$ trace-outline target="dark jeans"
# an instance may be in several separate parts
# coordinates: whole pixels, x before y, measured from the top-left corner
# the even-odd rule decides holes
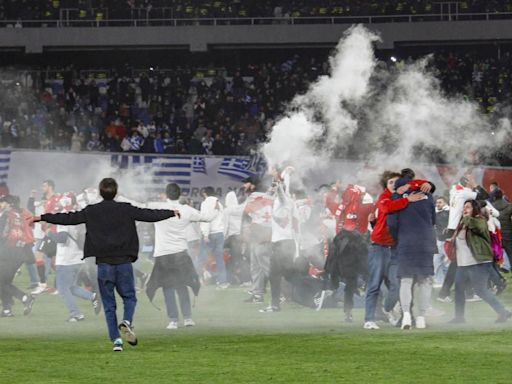
[[[123,320],[127,320],[132,324],[135,309],[137,301],[135,291],[135,285],[133,273],[133,268],[131,263],[127,263],[116,265],[101,263],[98,266],[98,283],[102,299],[109,335],[112,341],[120,337],[116,312],[116,300],[114,290],[122,297],[124,308],[124,313]]]
[[[373,244],[369,246],[368,263],[368,278],[365,305],[365,321],[375,321],[375,314],[380,288],[383,281],[389,290],[384,302],[384,310],[388,312],[392,310],[398,301],[400,282],[397,276],[397,271],[398,267],[394,249],[390,247]]]
[[[457,264],[455,260],[450,262],[450,264],[448,269],[441,289],[438,295],[439,298],[443,298],[443,299],[449,296],[450,296],[451,288],[453,285],[455,281],[456,272],[457,268]]]
[[[444,281],[442,287],[439,292],[438,297],[443,299],[450,296],[452,286],[454,285],[456,277],[457,265],[456,259],[450,263],[450,264]],[[473,297],[474,293],[472,286],[468,285],[466,287],[466,298],[470,298]]]
[[[272,243],[272,254],[270,260],[270,272],[269,276],[272,300],[272,306],[280,307],[281,285],[282,277],[290,277],[293,273],[293,263],[296,249],[295,240],[283,240]]]
[[[183,318],[186,319],[191,318],[191,307],[190,298],[187,286],[183,286],[177,289],[171,288],[163,288],[163,290],[168,316],[171,321],[178,321],[179,314],[176,299],[176,292],[179,299],[181,311]]]
[[[240,235],[233,235],[225,239],[224,248],[229,249],[230,257],[229,261],[226,266],[227,272],[227,278],[230,283],[237,284],[241,283],[239,276],[241,266],[242,258],[242,240]]]
[[[492,263],[483,263],[470,266],[458,267],[457,269],[455,281],[455,317],[458,319],[463,319],[465,310],[465,290],[467,285],[469,285],[474,289],[475,293],[491,306],[498,314],[505,314],[506,312],[505,308],[488,287],[488,281],[490,273],[490,269],[492,268]]]
[[[358,275],[354,276],[350,276],[343,279],[345,284],[344,293],[344,305],[343,309],[345,314],[351,314],[352,310],[354,306],[354,298],[353,300],[354,295],[357,291],[358,285]]]
[[[21,248],[12,247],[8,247],[2,244],[0,252],[0,297],[2,301],[3,310],[10,310],[13,303],[13,298],[16,298],[21,301],[25,293],[16,287],[13,282],[17,271],[24,261]]]

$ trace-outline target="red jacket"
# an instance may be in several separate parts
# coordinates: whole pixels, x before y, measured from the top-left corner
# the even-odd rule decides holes
[[[380,195],[376,204],[376,223],[370,238],[373,243],[385,246],[391,246],[395,245],[395,241],[389,231],[387,224],[387,214],[403,209],[408,205],[408,198],[402,198],[395,200],[391,200],[392,193],[386,188]]]

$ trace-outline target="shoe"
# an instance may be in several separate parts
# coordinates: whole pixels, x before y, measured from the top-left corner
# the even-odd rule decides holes
[[[512,312],[508,311],[503,312],[505,313],[499,315],[495,322],[496,323],[503,323],[507,321],[508,319],[512,317]]]
[[[35,300],[33,296],[29,294],[24,296],[24,300],[22,300],[23,306],[24,304],[24,309],[23,313],[25,316],[30,314],[32,310],[33,305]]]
[[[426,320],[424,316],[418,316],[416,319],[416,328],[419,329],[425,329],[426,327]]]
[[[436,300],[440,302],[447,303],[451,303],[454,301],[448,296],[447,296],[443,298],[439,297],[438,296]]]
[[[101,304],[99,300],[98,301],[98,297],[97,293],[93,293],[92,299],[91,300],[92,306],[94,310],[95,315],[97,315],[100,313],[101,309]]]
[[[474,294],[472,297],[468,298],[466,298],[465,302],[475,302],[482,301],[482,300],[478,295]]]
[[[133,326],[131,326],[130,322],[126,320],[123,320],[119,325],[118,327],[121,332],[128,343],[133,346],[137,345],[138,341],[136,336],[133,330]]]
[[[123,342],[121,338],[118,338],[114,341],[113,346],[113,351],[115,352],[119,352],[123,351]]]
[[[383,311],[384,315],[386,316],[388,321],[392,326],[396,326],[396,325],[399,321],[399,317],[395,316],[394,311],[392,310],[388,312],[384,310]]]
[[[440,288],[444,285],[441,283],[434,283],[432,286],[432,288]]]
[[[191,327],[195,326],[195,322],[190,318],[186,319],[184,319],[184,326],[187,327]]]
[[[178,322],[176,321],[170,321],[167,327],[165,328],[170,330],[174,330],[178,329]]]
[[[451,320],[447,322],[449,323],[447,324],[463,324],[465,323],[465,319],[463,318],[458,318],[456,317]]]
[[[33,295],[37,295],[42,293],[48,290],[47,285],[46,283],[39,283],[38,287],[30,293]]]
[[[404,312],[403,315],[401,327],[401,329],[406,330],[407,330],[411,329],[412,325],[412,321],[410,312]]]
[[[331,290],[322,290],[321,293],[316,295],[315,296],[313,300],[316,307],[316,310],[319,311],[322,307],[324,303],[325,299],[333,294],[333,291]]]
[[[85,316],[82,314],[77,315],[71,316],[65,321],[70,322],[77,322],[85,320]]]
[[[347,323],[353,323],[353,315],[351,313],[347,313],[345,316],[344,322],[345,321]]]
[[[54,295],[54,296],[59,295],[59,293],[57,289],[55,288],[48,288],[47,290],[49,294]]]
[[[381,328],[373,321],[367,321],[368,322],[365,322],[363,327],[364,329],[373,330],[377,330]]]
[[[244,282],[240,284],[240,287],[243,288],[251,287],[252,286],[252,282],[250,281],[246,281],[248,282]]]
[[[248,299],[244,300],[244,302],[254,303],[256,304],[260,304],[264,302],[264,299],[262,295],[254,295]]]
[[[221,283],[217,285],[216,289],[220,290],[224,290],[230,287],[230,283],[226,282],[227,283]]]
[[[260,309],[259,312],[261,313],[266,313],[279,312],[281,309],[279,307],[273,306],[272,305],[267,307],[263,309]]]
[[[3,310],[1,314],[0,313],[0,317],[6,318],[9,317],[14,317],[14,315],[11,310]]]

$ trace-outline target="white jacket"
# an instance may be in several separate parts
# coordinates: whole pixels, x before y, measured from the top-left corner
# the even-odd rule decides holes
[[[469,200],[473,200],[477,198],[477,193],[469,188],[463,187],[459,184],[457,184],[451,187],[450,194],[450,209],[447,229],[455,230],[458,226],[462,216],[465,201]]]
[[[188,250],[187,228],[193,222],[214,220],[219,216],[219,212],[214,210],[206,212],[201,212],[187,205],[180,204],[178,200],[168,200],[163,202],[151,202],[147,204],[148,208],[157,209],[162,209],[179,210],[181,218],[174,217],[158,222],[154,223],[155,227],[155,244],[154,257],[182,252]]]
[[[238,204],[238,200],[235,191],[231,191],[226,194],[225,200],[225,207],[223,212],[224,216],[224,234],[226,238],[232,236],[241,234],[242,218],[243,213],[245,208],[245,204]]]
[[[65,243],[57,243],[55,265],[67,266],[71,265],[82,264],[84,263],[83,259],[83,250],[81,250],[76,242],[69,237],[68,237]],[[67,226],[57,225],[57,232],[66,232],[70,235],[75,239],[78,240],[78,234],[79,228],[75,226]]]
[[[208,196],[201,204],[201,214],[205,217],[211,216],[215,212],[219,213],[209,222],[202,222],[200,226],[203,237],[206,237],[211,234],[220,233],[224,233],[224,222],[223,207],[218,198],[213,196]]]

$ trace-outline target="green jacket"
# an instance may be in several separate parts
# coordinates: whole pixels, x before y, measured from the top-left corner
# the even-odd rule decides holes
[[[491,241],[487,223],[484,218],[474,217],[463,217],[463,222],[467,229],[466,240],[474,258],[480,263],[484,262],[493,261],[494,259],[493,253],[491,247]]]

